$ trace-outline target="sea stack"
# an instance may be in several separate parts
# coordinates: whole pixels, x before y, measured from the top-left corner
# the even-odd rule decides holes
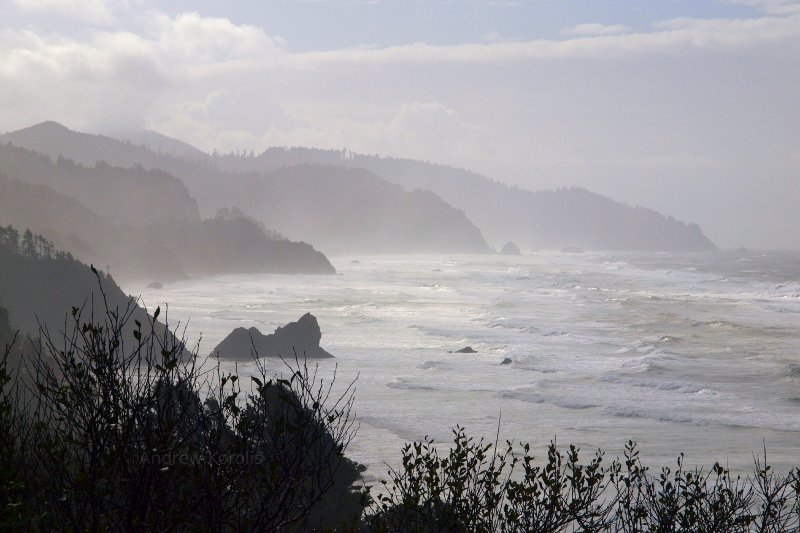
[[[520,256],[522,254],[518,246],[514,242],[508,241],[505,245],[500,252],[501,255]]]
[[[298,357],[311,359],[332,358],[332,355],[320,347],[321,332],[316,317],[309,313],[305,313],[299,320],[277,328],[273,334],[263,335],[255,326],[248,329],[242,327],[234,329],[212,352],[212,356],[220,358],[238,360],[251,360],[254,352],[259,357],[283,357],[289,359],[293,359],[296,353]]]

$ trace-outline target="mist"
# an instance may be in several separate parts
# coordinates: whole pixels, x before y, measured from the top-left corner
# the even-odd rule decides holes
[[[631,204],[649,207],[700,225],[723,248],[797,248],[797,213],[800,130],[795,95],[800,84],[798,43],[800,25],[795,3],[789,2],[714,3],[666,9],[654,6],[633,19],[621,8],[615,25],[610,11],[550,12],[532,3],[459,12],[439,2],[431,2],[429,17],[486,17],[482,34],[472,18],[463,33],[407,35],[408,42],[399,42],[399,11],[389,1],[369,5],[330,1],[296,8],[262,7],[249,14],[234,6],[229,13],[186,13],[178,5],[160,8],[97,2],[96,7],[49,12],[21,0],[3,8],[18,24],[2,32],[2,128],[9,131],[52,119],[82,131],[110,133],[148,129],[189,142],[207,152],[261,151],[271,146],[302,146],[342,149],[430,161],[473,170],[497,180],[534,190],[578,186]],[[340,18],[353,36],[347,43],[317,34],[298,23],[301,11],[312,21],[322,15]],[[394,40],[376,43],[370,25],[384,24]],[[538,21],[526,34],[511,22],[517,14]],[[291,20],[278,29],[270,20]],[[551,26],[537,19],[546,13]]]
[[[712,531],[722,533],[800,531],[800,361],[800,105],[800,0],[603,1],[289,0],[256,3],[173,0],[0,0],[0,450],[0,530],[381,531],[571,532]]]

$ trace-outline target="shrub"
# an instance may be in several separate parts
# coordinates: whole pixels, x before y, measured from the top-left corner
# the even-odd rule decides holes
[[[731,476],[728,470],[716,463],[707,473],[700,469],[686,469],[681,455],[674,470],[666,467],[654,477],[641,462],[635,442],[627,443],[623,460],[617,459],[604,466],[603,453],[599,451],[587,462],[581,462],[578,448],[571,446],[564,452],[552,441],[547,449],[547,459],[538,465],[527,444],[520,444],[518,449],[508,441],[504,447],[471,438],[460,426],[453,431],[454,439],[448,452],[442,454],[430,439],[403,447],[402,467],[398,470],[390,469],[383,493],[373,500],[365,516],[363,528],[369,531],[422,532],[428,531],[521,532],[551,533],[576,531],[669,532],[724,533],[729,532],[780,532],[800,530],[800,472],[797,468],[785,476],[774,473],[764,460],[756,459],[753,475],[745,479]]]
[[[6,353],[0,371],[3,395],[0,399],[2,469],[0,529],[70,529],[76,531],[208,530],[219,531],[303,529],[314,507],[337,482],[344,480],[348,486],[336,488],[340,503],[334,509],[356,510],[354,516],[337,515],[314,518],[332,524],[358,518],[360,495],[349,491],[349,484],[359,475],[355,465],[342,456],[353,434],[352,383],[340,397],[333,394],[333,381],[325,383],[299,359],[286,364],[292,374],[286,379],[270,376],[260,363],[251,382],[244,386],[237,374],[224,374],[218,365],[207,369],[195,354],[165,328],[157,329],[158,308],[148,324],[129,323],[135,305],[132,300],[126,309],[105,309],[101,316],[85,316],[82,308],[74,308],[63,332],[54,335],[43,325],[40,343],[14,377],[9,374]]]

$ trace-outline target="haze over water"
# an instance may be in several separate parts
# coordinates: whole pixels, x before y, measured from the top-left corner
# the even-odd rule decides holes
[[[455,423],[465,426],[471,434],[493,438],[500,418],[500,438],[528,441],[541,456],[549,439],[578,444],[587,454],[599,447],[616,457],[628,439],[639,441],[644,461],[653,466],[673,464],[679,450],[685,452],[687,464],[710,465],[717,460],[735,470],[750,471],[754,454],[766,444],[771,465],[784,472],[797,463],[796,447],[800,434],[800,270],[800,253],[578,254],[542,253],[519,257],[487,256],[371,256],[333,259],[339,276],[232,275],[167,284],[162,291],[134,285],[123,287],[152,308],[168,301],[170,323],[189,321],[189,335],[202,334],[201,354],[206,354],[234,328],[255,326],[267,333],[311,310],[318,318],[323,335],[321,345],[337,358],[320,362],[320,372],[330,376],[337,364],[340,386],[358,376],[355,409],[361,428],[347,455],[368,466],[367,483],[384,474],[384,461],[397,461],[400,444],[426,436],[446,442]],[[476,354],[448,353],[472,345]],[[238,368],[246,376],[248,363]]]

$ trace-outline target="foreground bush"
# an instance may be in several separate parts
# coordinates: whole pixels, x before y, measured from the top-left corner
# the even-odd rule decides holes
[[[800,472],[796,469],[787,475],[777,475],[762,460],[756,460],[753,475],[745,479],[732,478],[728,470],[716,463],[709,472],[687,469],[681,455],[674,470],[665,467],[655,476],[642,464],[635,443],[629,441],[622,460],[616,459],[604,466],[604,455],[599,451],[587,462],[581,462],[578,449],[571,445],[565,452],[552,443],[547,447],[547,459],[540,464],[535,462],[527,443],[515,448],[509,441],[505,447],[468,437],[462,428],[456,428],[452,445],[442,452],[429,440],[404,446],[401,469],[389,471],[390,480],[384,483],[384,493],[375,498],[365,518],[365,529],[373,531],[420,532],[436,531],[513,532],[553,533],[574,531],[669,532],[777,532],[800,531]]]
[[[130,323],[132,305],[127,309],[107,309],[102,317],[84,316],[82,309],[74,308],[63,331],[55,335],[43,327],[40,344],[14,369],[7,363],[11,349],[6,347],[0,366],[0,530],[145,531],[254,531],[301,530],[313,522],[333,524],[358,521],[361,494],[350,492],[350,486],[358,477],[357,466],[342,455],[353,435],[352,387],[339,397],[303,364],[294,361],[289,379],[270,378],[262,365],[245,389],[236,374],[223,374],[218,366],[205,370],[195,355],[171,334],[153,335],[157,310],[150,324]],[[321,516],[320,507],[334,513]]]

